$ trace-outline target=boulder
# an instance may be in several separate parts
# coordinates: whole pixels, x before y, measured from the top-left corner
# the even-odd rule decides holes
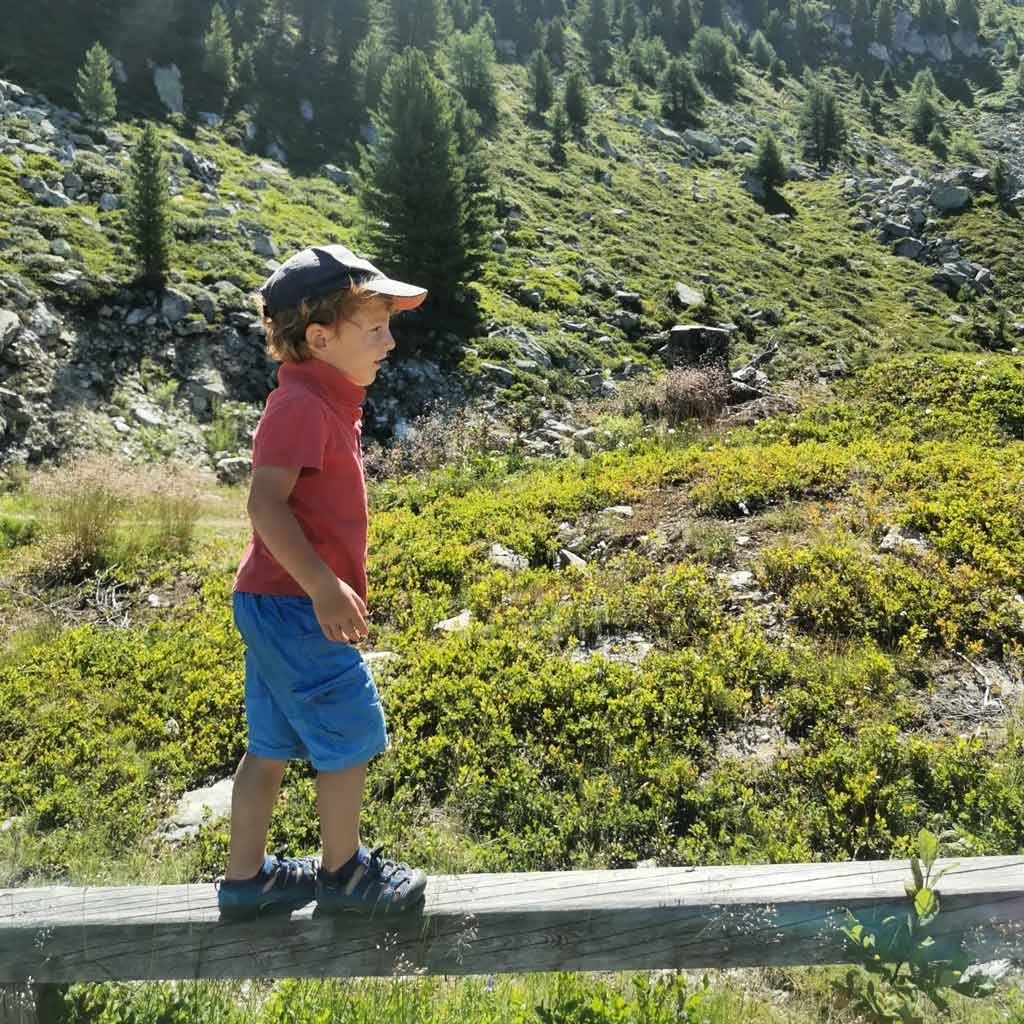
[[[252,249],[257,255],[275,258],[279,256],[279,250],[271,238],[265,235],[256,235],[252,241]]]
[[[494,543],[490,547],[488,554],[489,561],[494,565],[512,571],[521,571],[529,568],[529,561],[524,556],[520,555],[498,543]]]
[[[21,329],[21,322],[19,317],[13,312],[8,310],[0,309],[0,355],[2,355],[7,346],[14,341]]]
[[[252,469],[251,458],[239,456],[223,458],[216,463],[216,473],[219,482],[228,485],[237,485],[243,483],[250,477]]]
[[[176,323],[181,320],[193,310],[193,302],[190,296],[173,288],[167,288],[162,296],[160,310],[163,316],[172,324]]]
[[[971,199],[971,192],[967,187],[947,184],[939,186],[932,191],[930,198],[931,204],[944,213],[957,212],[967,207]]]
[[[332,164],[325,164],[323,168],[323,173],[332,183],[343,186],[347,186],[351,185],[351,177],[350,173]]]
[[[704,300],[704,296],[702,292],[687,285],[681,282],[676,282],[675,288],[672,297],[675,304],[681,308],[685,308],[702,305]]]
[[[732,147],[734,151],[739,154],[748,154],[753,153],[756,149],[756,143],[750,137],[742,136],[733,141]]]
[[[692,129],[687,129],[682,136],[685,143],[707,156],[716,156],[722,152],[722,146],[720,140],[714,134]]]
[[[216,782],[212,785],[187,792],[181,797],[175,809],[161,827],[161,837],[169,842],[178,842],[196,835],[205,820],[216,821],[230,816],[233,785],[233,778],[229,777]]]
[[[728,365],[730,350],[730,332],[724,329],[703,325],[677,325],[670,330],[668,343],[659,352],[669,366],[692,367],[719,366],[724,368]]]
[[[900,238],[893,246],[894,254],[916,261],[925,249],[924,243],[916,238],[910,237]]]
[[[440,621],[434,624],[434,629],[438,631],[451,633],[463,631],[468,628],[472,620],[472,612],[468,609],[464,609],[457,615],[445,620]]]
[[[767,189],[762,179],[752,170],[748,168],[744,170],[740,180],[741,187],[751,195],[756,200],[762,201],[767,197]]]
[[[115,195],[108,192],[103,192],[99,199],[99,206],[102,211],[106,212],[110,212],[119,208],[120,204],[119,198]]]

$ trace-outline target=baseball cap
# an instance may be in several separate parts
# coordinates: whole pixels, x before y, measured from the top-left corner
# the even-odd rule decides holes
[[[393,298],[396,311],[410,310],[420,305],[427,295],[427,289],[389,278],[369,261],[358,257],[349,249],[339,244],[306,247],[291,256],[275,270],[259,289],[263,299],[265,315],[271,316],[284,309],[297,307],[303,300],[318,297],[355,284],[368,284],[374,292]]]

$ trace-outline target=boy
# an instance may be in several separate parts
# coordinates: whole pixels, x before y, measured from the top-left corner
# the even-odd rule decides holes
[[[386,727],[374,680],[354,643],[367,636],[366,581],[367,506],[360,445],[362,401],[381,364],[396,344],[389,330],[390,313],[418,307],[427,290],[389,278],[340,244],[306,248],[285,261],[260,288],[269,355],[280,361],[277,389],[271,393],[253,441],[253,469],[248,508],[254,531],[234,581],[233,618],[246,643],[245,701],[249,738],[233,787],[229,865],[217,891],[223,916],[248,916],[266,909],[290,909],[316,899],[321,910],[401,911],[423,899],[426,874],[363,848],[359,838],[359,817],[368,761],[387,747]],[[307,758],[317,771],[317,800],[322,842],[322,863],[309,858],[281,860],[265,854],[266,835],[286,764],[288,758]]]

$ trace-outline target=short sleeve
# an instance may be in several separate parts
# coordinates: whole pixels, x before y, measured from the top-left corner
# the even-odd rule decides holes
[[[254,468],[260,466],[292,467],[322,469],[328,436],[326,420],[322,403],[314,395],[291,396],[278,398],[275,391],[269,396],[266,408],[254,435],[252,464]]]

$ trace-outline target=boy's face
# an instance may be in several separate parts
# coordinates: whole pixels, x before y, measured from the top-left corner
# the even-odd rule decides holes
[[[343,319],[330,326],[310,325],[307,329],[307,342],[312,356],[332,365],[356,384],[366,387],[374,382],[381,363],[396,344],[390,332],[390,315],[387,300],[377,300],[359,309],[352,319]]]

